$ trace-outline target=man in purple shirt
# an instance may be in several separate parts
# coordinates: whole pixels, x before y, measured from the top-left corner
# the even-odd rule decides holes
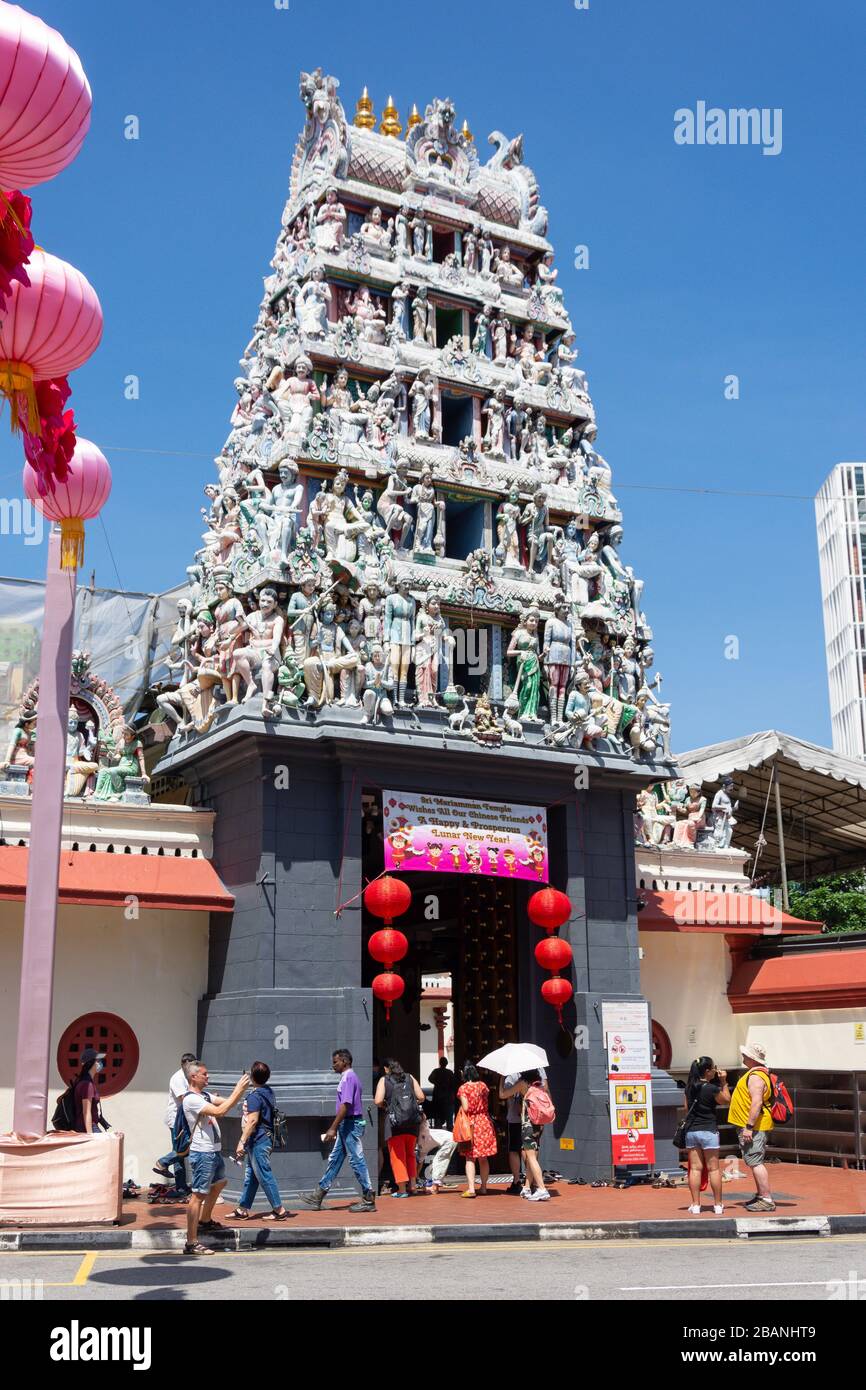
[[[365,1123],[362,1108],[362,1090],[360,1081],[352,1067],[353,1057],[347,1049],[339,1049],[332,1054],[332,1067],[340,1078],[336,1100],[336,1113],[332,1124],[321,1137],[323,1143],[334,1143],[326,1169],[315,1192],[301,1195],[300,1201],[307,1206],[320,1210],[324,1200],[347,1157],[362,1191],[362,1199],[348,1207],[351,1212],[376,1211],[375,1198],[364,1154],[362,1141]]]

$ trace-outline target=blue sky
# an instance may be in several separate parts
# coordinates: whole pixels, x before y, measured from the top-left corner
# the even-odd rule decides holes
[[[490,129],[525,133],[525,157],[538,176],[563,284],[599,417],[598,447],[611,464],[625,519],[624,557],[645,580],[645,601],[679,750],[773,726],[824,744],[830,740],[813,509],[810,499],[834,462],[864,457],[864,243],[866,96],[862,76],[866,16],[856,3],[734,0],[713,7],[628,0],[592,0],[585,11],[566,0],[530,7],[507,0],[442,1],[436,6],[291,0],[287,11],[268,0],[146,0],[41,0],[37,11],[79,50],[94,91],[94,126],[78,160],[54,182],[33,191],[36,241],[79,266],[99,291],[107,325],[101,350],[72,380],[79,431],[102,446],[114,467],[114,491],[104,515],[117,573],[99,521],[90,526],[86,565],[102,584],[157,591],[178,581],[198,542],[201,493],[226,432],[238,357],[247,341],[278,230],[302,109],[297,96],[298,69],[320,65],[338,77],[348,112],[366,82],[379,110],[391,92],[404,119],[411,103],[449,95],[474,132],[483,158]],[[755,146],[679,146],[673,140],[674,112],[698,103],[783,109],[783,152],[770,158]],[[45,551],[3,536],[3,573],[40,578]],[[20,446],[0,433],[0,495],[17,495]],[[124,118],[139,116],[141,139],[124,140]],[[577,244],[589,246],[589,270],[572,268]],[[123,398],[127,374],[140,377],[140,399]],[[738,375],[740,399],[725,400],[724,378]],[[725,639],[739,640],[739,660],[725,660]]]

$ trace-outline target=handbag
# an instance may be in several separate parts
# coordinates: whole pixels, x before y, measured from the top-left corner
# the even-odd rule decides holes
[[[473,1131],[472,1122],[468,1114],[462,1108],[458,1111],[455,1121],[452,1134],[453,1140],[458,1144],[462,1144],[471,1143],[473,1138]]]
[[[686,1147],[686,1136],[690,1127],[690,1122],[697,1103],[696,1101],[688,1110],[685,1115],[676,1128],[672,1140],[673,1146],[678,1149],[682,1149]]]

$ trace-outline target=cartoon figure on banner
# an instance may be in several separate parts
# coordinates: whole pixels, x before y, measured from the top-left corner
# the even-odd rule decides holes
[[[513,848],[509,847],[502,851],[502,859],[510,875],[514,875],[517,867],[517,858],[516,853]]]
[[[443,846],[439,842],[434,842],[428,845],[427,852],[427,859],[432,869],[438,869],[443,853]]]
[[[527,867],[531,866],[539,879],[544,880],[546,858],[544,848],[540,837],[534,832],[528,835],[526,839],[527,851],[527,857],[520,859],[520,863]]]
[[[486,851],[488,858],[488,862],[491,872],[496,873],[498,866],[499,851],[497,846],[487,846]]]
[[[475,845],[467,845],[465,852],[466,863],[471,873],[480,873],[482,866],[482,860],[480,852]]]
[[[460,846],[456,844],[452,844],[449,848],[449,852],[452,860],[452,865],[455,870],[459,871],[462,866],[462,854]]]
[[[392,830],[387,834],[386,839],[390,847],[394,868],[399,869],[404,861],[409,855],[423,857],[423,851],[415,849],[412,844],[415,827],[411,825],[405,817],[400,817],[394,822]]]

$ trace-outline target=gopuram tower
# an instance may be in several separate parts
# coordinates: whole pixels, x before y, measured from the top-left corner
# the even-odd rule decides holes
[[[190,591],[176,636],[179,689],[159,699],[178,724],[159,771],[184,777],[198,802],[216,810],[214,863],[235,898],[234,915],[212,917],[208,992],[200,1006],[199,1049],[217,1083],[231,1081],[257,1057],[270,1063],[279,1106],[290,1117],[290,1146],[272,1160],[284,1193],[314,1185],[323,1167],[319,1136],[333,1112],[332,1048],[350,1047],[369,1102],[371,1058],[393,1056],[419,1074],[422,976],[450,977],[455,1066],[509,1040],[532,1041],[547,1049],[558,1114],[542,1158],[570,1176],[608,1173],[610,1146],[600,1004],[640,998],[633,841],[635,793],[671,775],[668,707],[660,702],[640,583],[621,555],[623,531],[609,466],[595,448],[596,416],[560,287],[539,188],[521,140],[494,131],[483,155],[449,100],[435,100],[403,127],[391,100],[378,122],[366,93],[349,119],[334,80],[318,70],[300,75],[305,122],[293,159],[289,196],[253,334],[242,356],[230,431],[207,492],[206,533],[189,569]],[[405,990],[387,1013],[373,993],[367,939],[379,924],[362,906],[362,889],[387,866],[412,888],[412,908],[396,922],[411,944],[399,967]],[[543,1000],[526,900],[547,881],[569,895],[573,998],[561,1016]],[[368,1161],[376,1165],[376,1119],[370,1113]]]

